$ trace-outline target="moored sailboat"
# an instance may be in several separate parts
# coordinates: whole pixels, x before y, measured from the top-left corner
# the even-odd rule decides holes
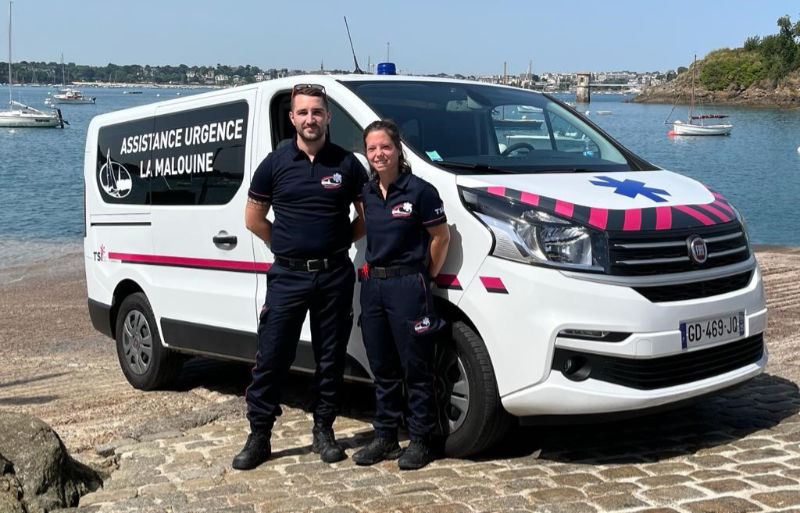
[[[672,122],[674,135],[729,135],[733,127],[732,123],[718,123],[706,124],[704,120],[715,119],[723,119],[728,117],[727,115],[715,114],[694,114],[695,91],[696,54],[692,68],[691,91],[691,99],[688,117],[688,122],[684,122],[679,120]]]
[[[54,109],[52,113],[47,113],[13,100],[12,76],[11,53],[11,2],[9,2],[9,27],[8,31],[9,41],[8,76],[9,100],[9,109],[0,111],[0,127],[52,127],[63,128],[65,122],[62,117],[60,109]]]

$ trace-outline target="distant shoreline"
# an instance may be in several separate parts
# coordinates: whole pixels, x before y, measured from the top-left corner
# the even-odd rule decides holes
[[[88,87],[95,87],[119,89],[138,89],[142,88],[163,89],[224,89],[232,86],[207,85],[195,84],[167,84],[145,83],[118,83],[94,82],[74,82],[67,84],[15,84],[13,88],[51,88]]]

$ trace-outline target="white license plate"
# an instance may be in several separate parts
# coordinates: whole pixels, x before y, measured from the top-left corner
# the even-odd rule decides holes
[[[680,322],[681,344],[684,349],[720,342],[731,341],[743,336],[745,330],[744,311],[739,311],[698,319]]]

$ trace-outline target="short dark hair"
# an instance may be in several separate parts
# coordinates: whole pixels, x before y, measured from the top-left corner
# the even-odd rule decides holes
[[[403,151],[400,132],[398,126],[391,119],[385,119],[372,122],[365,128],[363,134],[364,144],[366,147],[366,138],[370,133],[378,131],[384,131],[389,137],[392,142],[399,151],[399,172],[404,173],[404,172],[411,173],[411,166],[406,160]]]
[[[329,107],[326,93],[323,86],[316,84],[297,84],[292,88],[291,97],[291,107],[293,110],[295,95],[303,95],[323,98],[322,99],[326,110],[329,110]]]

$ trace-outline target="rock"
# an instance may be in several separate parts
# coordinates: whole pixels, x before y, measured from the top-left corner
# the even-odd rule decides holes
[[[81,496],[102,486],[102,479],[95,471],[71,458],[59,436],[45,422],[28,415],[4,411],[0,417],[0,468],[2,472],[0,479],[0,511],[46,512],[52,509],[77,506]]]
[[[17,513],[26,513],[21,503],[22,493],[22,486],[16,478],[13,472],[13,465],[7,460],[0,455],[0,512]]]

